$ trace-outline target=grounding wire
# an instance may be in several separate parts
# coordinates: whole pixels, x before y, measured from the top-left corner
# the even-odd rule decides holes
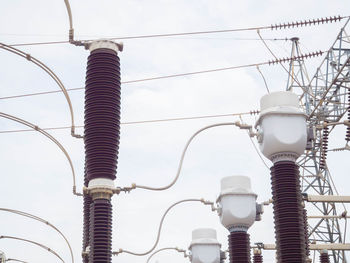
[[[194,120],[201,119],[214,118],[225,117],[229,117],[245,115],[252,115],[257,114],[260,112],[256,110],[254,110],[249,112],[233,113],[226,114],[208,115],[196,116],[184,117],[174,118],[158,119],[148,120],[132,121],[122,122],[119,124],[124,125],[142,124],[149,123],[167,122],[176,121]],[[28,132],[35,131],[32,129],[18,129],[14,130],[5,130],[1,131],[0,129],[0,134],[11,133],[24,132]],[[41,129],[43,130],[55,130],[68,129],[71,127],[69,126],[63,126],[59,127],[47,127]],[[75,127],[78,128],[82,128],[85,126],[79,125]]]
[[[68,104],[70,113],[71,121],[71,135],[74,137],[81,138],[81,136],[75,134],[74,114],[72,104],[69,95],[62,82],[54,72],[47,66],[39,60],[31,56],[31,55],[20,50],[2,43],[0,43],[0,48],[1,48],[24,58],[33,63],[42,69],[57,83],[60,88],[60,90],[64,95]]]
[[[59,147],[66,157],[69,163],[72,172],[73,182],[73,194],[78,196],[82,196],[82,194],[76,192],[76,183],[74,167],[70,157],[68,153],[64,147],[60,144],[58,140],[57,140],[50,134],[43,130],[39,127],[29,122],[14,116],[1,112],[0,113],[0,117],[3,117],[10,120],[15,121],[22,124],[27,126],[39,132],[48,138],[53,142]]]
[[[273,25],[268,26],[264,26],[241,28],[218,30],[197,31],[191,32],[170,33],[160,34],[143,35],[131,36],[126,36],[105,38],[105,40],[119,40],[142,39],[148,38],[171,37],[193,35],[211,34],[222,33],[241,32],[245,31],[268,30],[266,29],[275,30],[279,30],[291,28],[295,27],[299,27],[322,24],[330,22],[336,22],[348,17],[350,16],[333,16],[335,17],[324,18],[318,19],[306,20],[299,22],[292,22]],[[47,42],[25,43],[17,43],[11,45],[13,46],[36,45],[61,44],[65,44],[71,41],[49,41]],[[80,42],[89,42],[94,41],[99,39],[88,39],[84,40],[77,41]]]
[[[65,263],[61,256],[59,256],[59,254],[50,248],[40,243],[30,240],[17,237],[11,236],[2,235],[1,234],[0,239],[12,239],[22,241],[36,245],[48,251],[53,254],[57,257],[64,263]]]
[[[205,205],[211,205],[213,208],[213,202],[206,201],[203,199],[186,199],[176,202],[169,207],[165,212],[162,217],[160,222],[157,235],[156,240],[154,244],[151,249],[147,250],[146,252],[142,252],[140,253],[128,251],[129,250],[120,249],[117,251],[111,253],[114,255],[118,255],[121,253],[125,253],[130,254],[136,256],[144,256],[152,252],[156,247],[159,241],[162,227],[164,220],[169,211],[174,207],[179,204],[187,202],[200,202],[204,204]]]
[[[174,250],[180,253],[184,253],[184,256],[187,257],[186,252],[186,250],[182,249],[177,248],[179,247],[164,247],[166,248],[162,248],[155,251],[149,256],[146,262],[147,263],[149,263],[152,257],[156,254],[162,251],[169,250]]]
[[[72,263],[74,263],[74,258],[72,249],[70,244],[68,240],[65,236],[59,229],[49,222],[43,219],[42,218],[29,213],[18,210],[11,209],[5,208],[0,208],[0,211],[8,212],[12,213],[26,217],[30,218],[43,223],[47,225],[52,228],[62,236],[68,246],[70,252]]]

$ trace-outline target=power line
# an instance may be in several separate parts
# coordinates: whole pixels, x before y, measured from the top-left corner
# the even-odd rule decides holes
[[[183,73],[167,75],[155,77],[146,78],[134,80],[126,81],[122,81],[121,84],[128,84],[142,82],[156,80],[172,78],[179,77],[194,75],[209,73],[217,72],[222,71],[238,69],[245,68],[262,65],[266,65],[272,62],[262,62],[264,63],[260,63],[243,65],[228,67],[219,68],[206,70],[198,71]],[[35,93],[25,94],[16,95],[10,96],[0,97],[0,100],[19,98],[24,97],[40,95],[50,94],[62,92],[61,90],[56,90],[52,91],[47,91]],[[78,88],[66,89],[68,91],[78,90],[82,90],[86,87],[82,87]]]
[[[342,16],[333,16],[335,17],[323,18],[311,19],[298,22],[292,22],[277,24],[268,26],[264,26],[241,28],[230,29],[214,30],[200,31],[188,32],[170,33],[158,34],[142,35],[130,36],[126,36],[114,37],[106,38],[106,40],[120,40],[143,39],[152,38],[169,37],[184,36],[193,35],[212,34],[225,33],[240,32],[247,31],[268,30],[266,29],[275,30],[279,30],[297,27],[316,25],[335,22],[340,21],[345,18],[348,18],[348,16],[340,17]],[[39,45],[62,44],[66,44],[70,41],[48,41],[46,42],[20,43],[15,43],[10,46],[26,46]],[[85,40],[81,40],[78,42],[90,42],[98,39],[87,39]]]
[[[152,77],[134,80],[122,81],[121,84],[128,84],[142,82],[157,80],[172,78],[179,77],[189,76],[194,75],[210,73],[223,71],[239,69],[252,67],[256,67],[264,65],[273,65],[277,63],[283,63],[288,62],[296,58],[294,57],[290,58],[286,58],[273,60],[266,62],[257,63],[241,65],[235,66],[212,69],[197,71],[183,73],[166,75],[162,76]],[[61,90],[56,90],[52,91],[46,91],[34,93],[14,95],[8,96],[0,97],[0,100],[11,99],[31,96],[51,94],[62,92]],[[303,58],[310,58],[323,53],[320,50],[319,52],[302,55]],[[66,89],[66,91],[82,90],[85,88],[83,87],[76,88]]]
[[[209,118],[228,117],[237,116],[250,115],[254,115],[259,113],[259,111],[253,110],[253,111],[237,113],[224,114],[212,115],[207,115],[197,116],[185,117],[173,118],[161,119],[145,120],[137,121],[121,122],[121,125],[129,125],[135,124],[154,123],[161,122],[180,121],[188,120],[203,119]],[[35,131],[35,129],[17,129],[15,130],[6,130],[0,131],[0,134],[13,133],[22,132],[26,132]],[[40,129],[44,131],[49,130],[53,130],[70,129],[70,126],[62,126],[60,127],[50,127],[42,128]],[[85,126],[79,125],[81,126],[76,126],[76,128],[82,128]]]

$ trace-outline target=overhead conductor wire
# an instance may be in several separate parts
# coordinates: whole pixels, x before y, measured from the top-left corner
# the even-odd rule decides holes
[[[60,144],[58,140],[57,140],[51,135],[37,126],[29,122],[14,116],[1,112],[0,113],[0,117],[3,117],[10,120],[15,121],[22,124],[27,126],[39,132],[48,138],[53,142],[59,147],[66,157],[68,161],[71,168],[73,180],[73,194],[78,196],[82,196],[82,194],[76,192],[76,181],[74,167],[71,159],[68,153],[64,147]]]
[[[168,37],[172,37],[194,35],[209,34],[226,33],[261,30],[281,30],[296,27],[302,27],[307,26],[318,25],[326,23],[330,23],[340,21],[345,18],[348,18],[348,16],[334,16],[334,17],[311,19],[298,22],[293,22],[278,24],[267,26],[263,26],[242,28],[215,30],[197,31],[187,32],[156,34],[145,35],[125,36],[105,38],[103,39],[108,40],[121,40],[142,39],[153,38]],[[20,46],[41,45],[60,44],[73,43],[70,41],[50,41],[46,42],[24,43],[16,43],[10,45],[12,46]],[[70,30],[73,31],[72,18],[69,2],[65,0],[66,5],[68,14],[70,19]],[[98,39],[87,39],[85,40],[75,41],[79,45],[84,42],[90,42]]]
[[[66,263],[65,262],[59,254],[52,249],[40,243],[30,240],[17,237],[11,236],[2,235],[1,234],[0,239],[12,239],[22,241],[33,244],[42,248],[48,251],[57,257],[64,263]]]
[[[217,72],[231,70],[246,68],[252,67],[256,67],[264,65],[274,65],[277,63],[287,62],[297,58],[309,58],[321,55],[324,52],[320,51],[321,52],[316,52],[302,55],[298,57],[295,57],[279,59],[276,56],[276,60],[272,60],[265,62],[256,63],[227,67],[218,68],[198,71],[189,72],[159,76],[152,77],[133,80],[126,81],[122,81],[121,84],[129,84],[142,82],[158,80],[171,78],[202,74]],[[8,96],[0,97],[0,100],[12,99],[31,96],[42,95],[57,93],[62,92],[62,90],[56,90],[54,91],[47,91],[35,93],[23,94]],[[66,89],[66,91],[84,90],[84,87]]]
[[[52,70],[42,62],[28,54],[20,50],[10,46],[3,43],[0,43],[0,48],[1,48],[24,58],[33,63],[42,69],[57,83],[60,88],[60,91],[63,92],[69,107],[71,120],[71,135],[74,137],[78,138],[82,138],[82,136],[75,134],[74,114],[72,104],[69,95],[62,82]]]
[[[33,215],[32,214],[17,210],[5,208],[0,208],[0,211],[8,212],[26,217],[30,218],[43,223],[47,225],[52,228],[62,236],[68,246],[70,252],[72,263],[74,263],[74,258],[72,249],[70,244],[68,240],[65,236],[59,229],[49,222],[45,220],[40,217]]]
[[[247,115],[252,115],[257,114],[260,112],[256,110],[253,110],[249,112],[233,113],[224,114],[210,115],[195,116],[181,117],[175,118],[155,119],[147,120],[133,121],[129,121],[121,122],[121,125],[131,125],[137,124],[158,123],[162,122],[181,121],[192,120],[203,119],[212,118],[229,117]],[[14,130],[0,130],[0,134],[10,133],[25,132],[36,131],[32,129],[16,129]],[[71,127],[69,126],[63,126],[59,127],[50,127],[40,128],[43,130],[56,130],[67,129]],[[76,128],[82,128],[85,126],[77,125]]]

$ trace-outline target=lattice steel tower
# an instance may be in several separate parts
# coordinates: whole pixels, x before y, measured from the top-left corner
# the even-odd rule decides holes
[[[303,60],[299,58],[301,55],[297,37],[292,39],[293,43],[291,56],[296,58],[290,62],[289,75],[287,85],[287,90],[292,90],[299,94],[301,103],[305,109],[308,116],[308,122],[310,139],[306,151],[299,159],[300,172],[303,183],[302,187],[302,191],[307,194],[330,195],[337,194],[327,166],[328,138],[335,127],[335,123],[344,122],[348,125],[350,119],[350,36],[345,32],[350,19],[349,19],[338,35],[336,40],[327,53],[324,59],[313,77],[309,79]],[[343,237],[341,224],[347,218],[335,217],[332,216],[346,215],[344,208],[334,203],[308,203],[307,209],[329,217],[316,220],[309,220],[309,238],[310,242],[315,241],[319,243],[341,243],[345,242]],[[335,263],[346,262],[345,253],[341,251],[332,251],[330,254],[330,261]],[[336,150],[342,150],[349,149],[348,145],[350,138],[350,127],[347,125],[347,130],[344,143],[345,147]]]

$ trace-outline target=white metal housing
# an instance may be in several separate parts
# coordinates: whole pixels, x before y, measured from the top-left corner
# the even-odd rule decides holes
[[[192,231],[192,240],[191,244],[189,248],[191,252],[191,263],[220,263],[220,249],[221,245],[217,240],[216,232],[214,229],[206,228],[199,228],[201,229],[196,229]]]
[[[221,180],[221,190],[220,195],[217,200],[221,207],[220,216],[221,223],[228,229],[231,231],[240,230],[246,231],[254,222],[256,218],[256,199],[257,195],[251,190],[251,185],[249,177],[243,176],[229,176],[231,177],[226,177]]]
[[[274,154],[281,153],[293,153],[298,157],[305,151],[307,140],[306,116],[299,106],[299,100],[297,95],[288,91],[283,91],[281,92],[273,92],[262,97],[260,102],[261,110],[256,126],[258,126],[258,139],[261,151],[267,158],[271,159]]]

